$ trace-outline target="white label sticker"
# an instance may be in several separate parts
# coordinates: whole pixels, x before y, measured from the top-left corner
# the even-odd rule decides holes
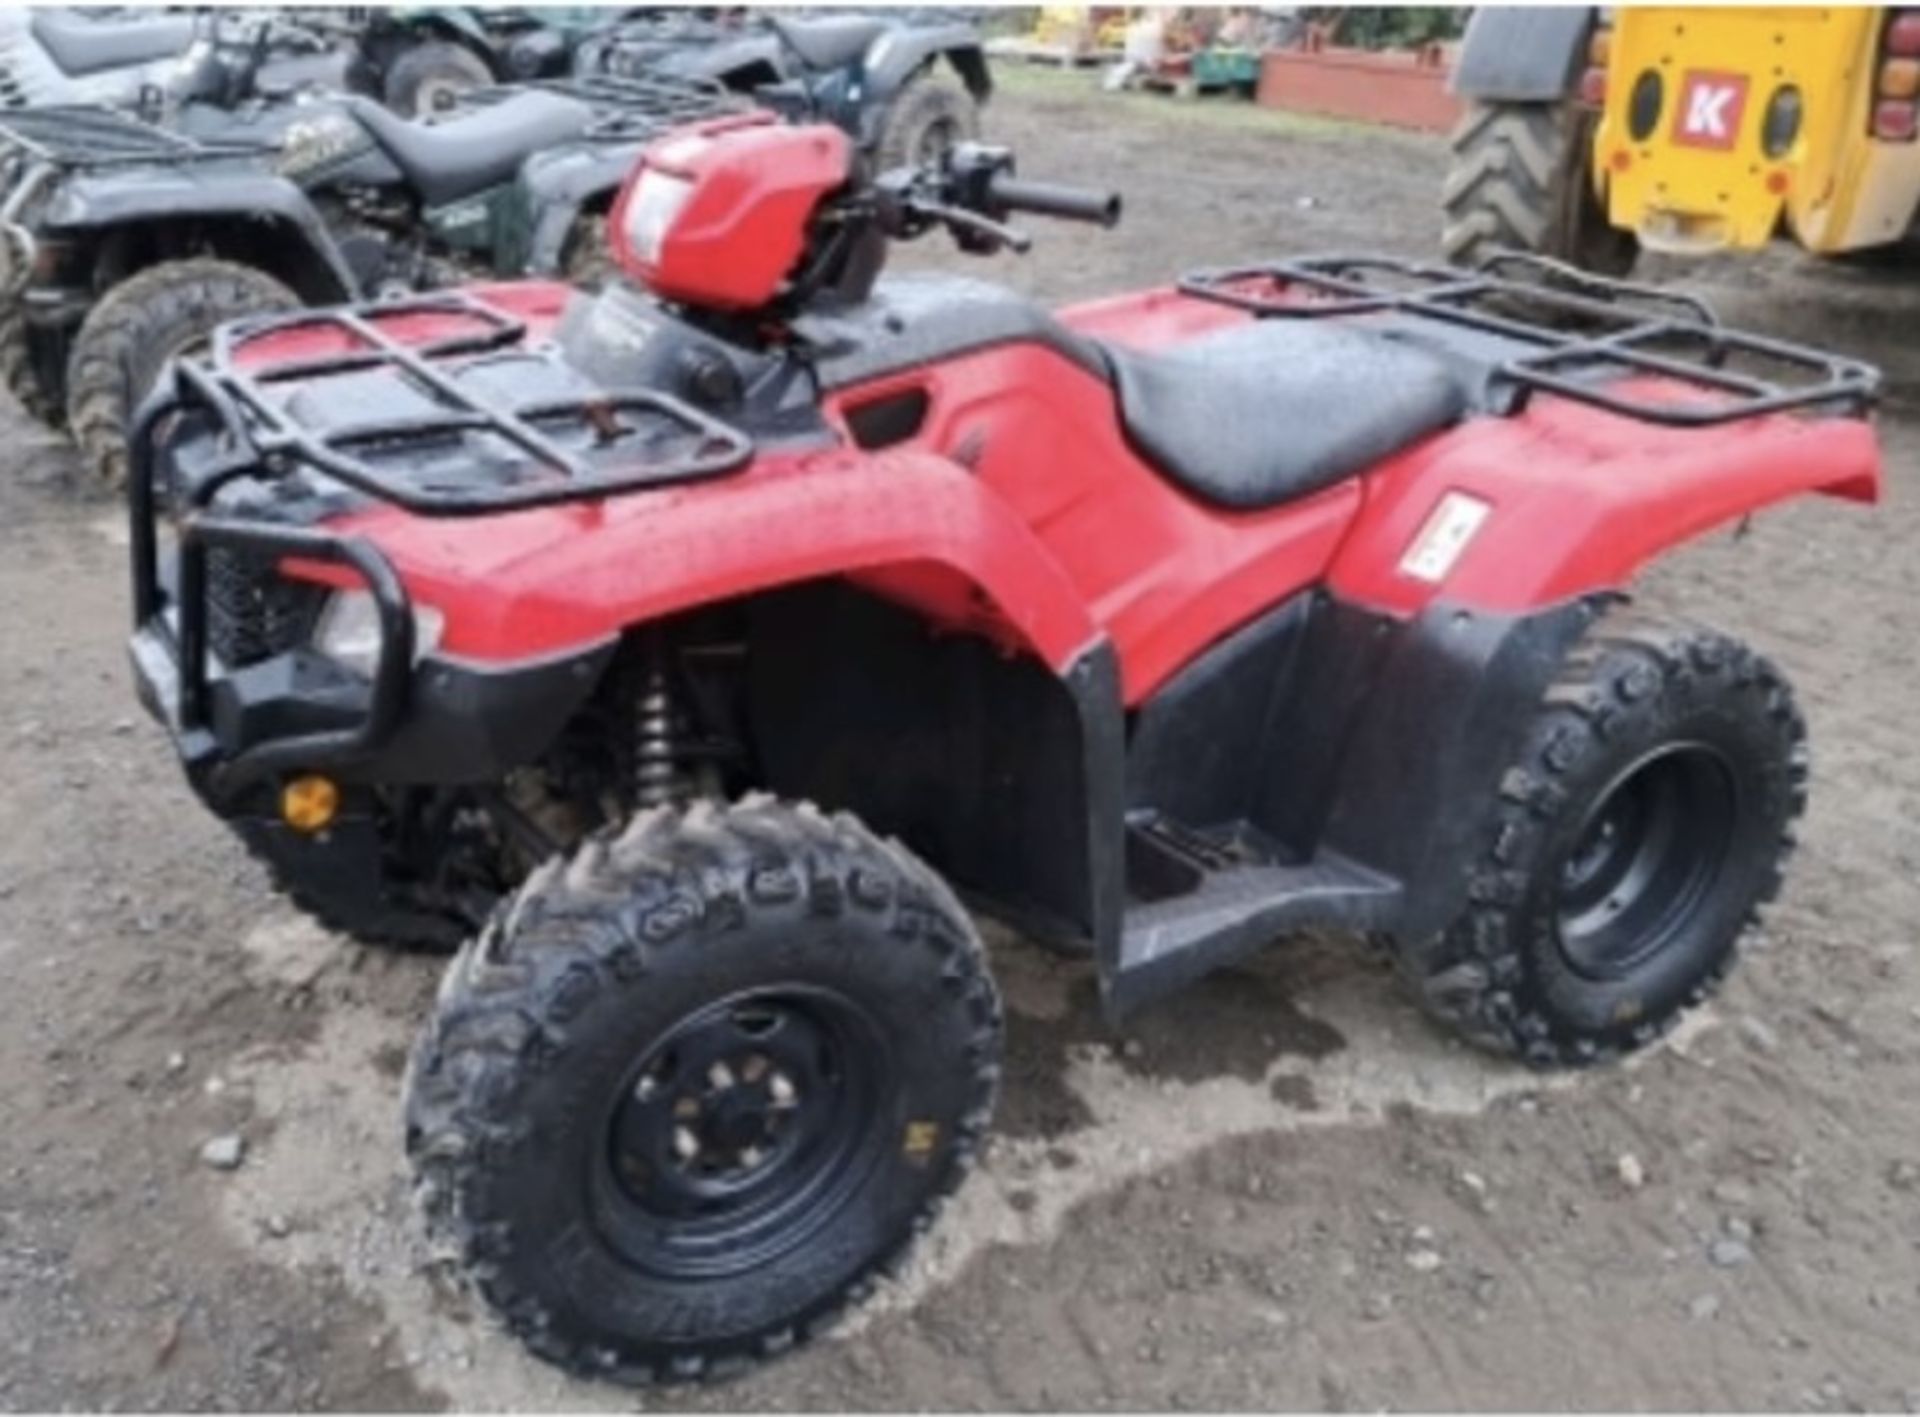
[[[1491,504],[1462,492],[1450,491],[1444,495],[1426,519],[1399,563],[1399,570],[1406,575],[1435,585],[1445,579],[1492,511]]]

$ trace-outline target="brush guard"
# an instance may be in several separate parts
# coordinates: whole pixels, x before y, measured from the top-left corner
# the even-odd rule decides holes
[[[205,769],[217,791],[229,791],[286,766],[331,767],[366,760],[386,743],[402,719],[413,679],[414,606],[390,560],[365,537],[216,515],[210,508],[220,490],[243,478],[269,484],[306,471],[416,514],[434,517],[473,516],[580,501],[720,475],[745,466],[755,451],[751,438],[666,394],[646,389],[607,391],[584,397],[489,407],[462,389],[440,367],[446,360],[518,346],[527,334],[525,322],[470,296],[451,293],[392,302],[366,312],[323,310],[261,317],[220,328],[207,363],[179,362],[170,383],[142,406],[130,434],[129,502],[135,657],[153,709],[169,727],[190,769]],[[214,657],[209,646],[208,555],[219,550],[345,567],[374,599],[381,628],[381,648],[360,709],[343,725],[232,748],[216,732]],[[268,392],[275,383],[372,369],[400,371],[442,405],[435,413],[365,420],[320,431],[301,425],[276,406]],[[511,445],[544,475],[527,485],[474,489],[415,487],[355,453],[371,445],[390,455],[411,446],[477,431]],[[689,453],[652,461],[639,456],[609,472],[556,444],[534,422],[574,421],[602,431],[624,412],[664,419],[691,438]],[[177,547],[175,584],[169,590],[161,575],[158,434],[189,409],[205,411],[217,422],[219,457],[187,486],[169,489]],[[346,338],[342,352],[248,370],[236,358],[251,343],[289,329],[329,329]],[[409,346],[380,326],[419,315],[452,315],[472,320],[475,330]]]
[[[1324,256],[1190,273],[1178,282],[1182,293],[1241,309],[1261,318],[1348,318],[1396,314],[1428,319],[1539,347],[1502,361],[1493,371],[1494,382],[1512,392],[1505,411],[1516,412],[1539,390],[1643,422],[1682,427],[1709,427],[1796,409],[1863,417],[1877,401],[1880,377],[1874,367],[1782,340],[1728,329],[1705,302],[1688,294],[1598,277],[1532,253],[1498,253],[1472,272],[1385,256]],[[1664,379],[1709,397],[1699,402],[1643,397],[1617,387],[1634,374]]]

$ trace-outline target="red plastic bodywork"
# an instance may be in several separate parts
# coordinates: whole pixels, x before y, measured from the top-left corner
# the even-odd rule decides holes
[[[664,297],[708,309],[739,311],[763,309],[774,299],[801,259],[809,220],[824,197],[846,183],[851,165],[851,143],[839,128],[829,125],[790,126],[776,122],[770,113],[758,112],[679,129],[649,147],[622,187],[608,217],[608,241],[622,270]],[[651,172],[691,185],[683,204],[668,226],[655,259],[645,259],[629,240],[628,219],[638,188]]]
[[[1714,526],[1801,492],[1874,500],[1880,487],[1876,438],[1866,421],[1774,415],[1704,430],[1654,426],[1541,393],[1516,416],[1471,418],[1326,491],[1265,512],[1231,512],[1195,500],[1143,462],[1122,437],[1109,384],[1051,348],[1023,343],[989,349],[836,392],[827,416],[910,386],[926,391],[929,412],[911,440],[875,453],[851,446],[765,455],[733,476],[575,505],[463,519],[431,519],[378,505],[332,524],[368,536],[392,558],[413,595],[446,615],[443,652],[495,663],[551,654],[682,608],[819,577],[848,576],[952,629],[982,634],[1062,669],[1102,635],[1115,647],[1127,704],[1136,704],[1201,651],[1261,611],[1313,585],[1395,616],[1413,616],[1432,600],[1503,613],[1540,608],[1584,593],[1623,587],[1648,559]],[[1163,289],[1071,308],[1061,318],[1084,332],[1146,349],[1176,342],[1248,316]],[[1493,510],[1441,584],[1413,579],[1399,565],[1423,521],[1449,490],[1487,501]],[[479,291],[528,320],[532,338],[548,334],[568,291],[527,283]],[[315,331],[275,335],[272,357],[313,355]],[[428,339],[432,322],[416,316],[406,337]]]

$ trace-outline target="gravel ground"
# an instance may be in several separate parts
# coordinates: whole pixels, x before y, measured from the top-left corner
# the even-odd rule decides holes
[[[1920,352],[1911,345],[1920,285],[1887,265],[1820,265],[1773,254],[1653,275],[1699,284],[1739,320],[1883,360],[1895,378],[1885,429],[1893,487],[1882,509],[1805,501],[1660,566],[1645,597],[1752,639],[1796,679],[1813,727],[1813,803],[1786,893],[1722,1000],[1648,1057],[1591,1076],[1542,1078],[1457,1049],[1419,1022],[1379,963],[1348,940],[1298,940],[1145,1016],[1122,1038],[1101,1031],[1086,971],[997,935],[1013,1044],[999,1143],[907,1275],[828,1341],[726,1387],[647,1394],[646,1408],[1692,1407],[1920,1410],[1920,963],[1913,952],[1920,858],[1913,476],[1920,453]],[[70,453],[10,411],[0,415],[0,588],[7,673],[0,683],[0,1356],[0,1404],[12,1408],[637,1408],[642,1398],[561,1380],[423,1282],[398,1151],[397,1076],[436,967],[356,950],[292,915],[191,795],[127,688],[124,532],[114,505],[79,486]],[[1437,140],[1091,93],[1091,79],[1021,76],[991,114],[1030,175],[1121,186],[1129,216],[1113,235],[1036,227],[1037,253],[993,272],[1048,300],[1157,281],[1186,266],[1320,247],[1430,252],[1442,158]]]

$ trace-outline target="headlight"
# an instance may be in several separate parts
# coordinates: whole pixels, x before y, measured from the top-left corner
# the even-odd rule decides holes
[[[644,265],[652,266],[657,264],[664,237],[693,190],[692,182],[654,170],[642,171],[626,211],[623,235],[635,257]]]
[[[317,620],[311,642],[315,651],[370,680],[373,676],[379,659],[382,639],[378,606],[372,594],[364,589],[333,592]],[[432,606],[414,605],[414,663],[438,647],[444,630],[444,615]]]

